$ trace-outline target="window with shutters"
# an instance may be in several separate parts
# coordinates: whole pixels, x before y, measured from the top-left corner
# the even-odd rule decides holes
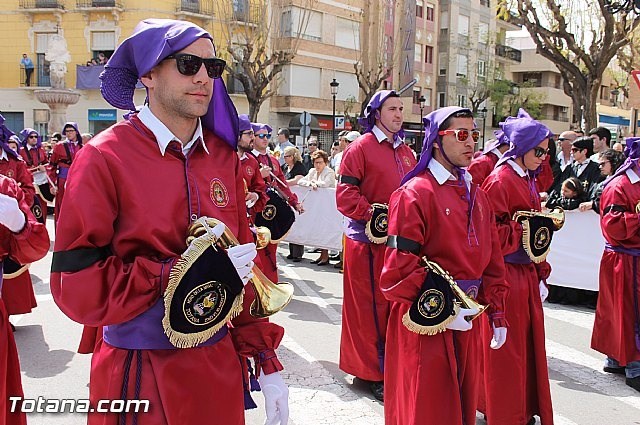
[[[116,45],[116,41],[115,32],[111,31],[91,31],[91,43],[92,59],[96,59],[98,63],[103,62],[109,58],[114,52]]]

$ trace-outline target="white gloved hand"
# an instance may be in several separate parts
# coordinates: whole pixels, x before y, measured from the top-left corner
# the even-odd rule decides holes
[[[254,265],[253,259],[255,258],[257,254],[256,246],[253,242],[240,245],[234,246],[227,249],[227,253],[244,285],[246,285],[253,276],[252,270]]]
[[[541,302],[544,303],[544,302],[547,298],[549,294],[549,291],[547,287],[544,283],[545,282],[540,281],[539,286],[539,287]]]
[[[446,327],[448,329],[460,331],[468,331],[473,327],[471,322],[465,319],[466,316],[472,316],[478,313],[480,311],[476,308],[470,309],[460,308],[459,312],[456,316],[453,321],[449,323]]]
[[[24,228],[26,221],[25,214],[20,210],[16,199],[7,195],[0,193],[0,224],[8,228],[11,232],[16,233],[20,232]]]
[[[257,193],[253,192],[248,192],[245,198],[246,207],[249,208],[253,207],[258,200],[259,199],[259,195]]]
[[[289,416],[288,395],[289,391],[288,388],[279,372],[275,372],[268,375],[262,375],[258,378],[265,400],[265,404],[266,416],[265,425],[287,425]]]
[[[492,325],[493,331],[493,337],[490,343],[490,349],[498,349],[502,347],[506,341],[507,333],[507,327],[500,327],[496,328],[496,327]]]

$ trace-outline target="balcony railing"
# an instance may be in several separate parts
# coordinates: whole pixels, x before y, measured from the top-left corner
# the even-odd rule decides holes
[[[262,19],[263,7],[259,4],[251,4],[247,1],[243,2],[234,3],[233,14],[233,18],[235,21],[248,23],[252,24],[256,24]]]
[[[35,66],[30,76],[29,86],[26,83],[26,72],[24,67],[20,65],[20,81],[19,85],[22,87],[50,87],[50,83],[49,64]]]
[[[496,55],[502,57],[512,60],[519,63],[522,61],[522,53],[520,50],[501,44],[496,44]]]
[[[211,0],[179,0],[177,10],[178,13],[189,13],[208,16],[213,18],[213,4]]]
[[[62,0],[19,0],[19,8],[22,9],[64,9],[64,5]]]
[[[76,0],[76,7],[80,9],[97,8],[101,8],[105,7],[110,8],[118,8],[123,9],[122,1],[110,0]]]

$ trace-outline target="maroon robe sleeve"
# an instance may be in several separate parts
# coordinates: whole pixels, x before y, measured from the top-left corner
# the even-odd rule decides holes
[[[355,220],[369,220],[371,217],[371,204],[361,192],[358,182],[361,182],[365,176],[365,157],[359,144],[350,144],[344,152],[340,168],[340,182],[336,185],[337,208],[344,215]]]
[[[25,201],[29,206],[33,205],[34,201],[35,193],[35,188],[33,182],[33,178],[24,160],[16,160],[16,174],[15,179],[20,185],[20,187],[24,193]]]
[[[640,232],[640,216],[635,211],[635,205],[640,199],[630,203],[621,181],[628,181],[628,176],[622,176],[617,178],[606,186],[601,196],[600,207],[602,213],[601,218],[601,225],[604,237],[611,245],[634,246]],[[610,208],[606,211],[610,206],[617,206],[623,208]],[[633,205],[634,209],[628,208]],[[634,243],[630,244],[632,239]]]
[[[73,320],[86,325],[101,326],[121,323],[132,319],[148,309],[158,300],[167,284],[171,259],[137,256],[125,262],[116,255],[112,254],[76,272],[51,272],[51,288],[54,299],[62,311]],[[74,172],[66,182],[65,209],[58,222],[55,245],[55,252],[79,249],[108,249],[114,236],[114,226],[118,212],[116,185],[111,176],[106,161],[94,146],[88,145],[79,152],[74,165]]]
[[[507,255],[517,251],[521,247],[522,235],[522,226],[511,219],[512,215],[511,211],[510,190],[517,190],[517,188],[505,188],[506,183],[501,176],[507,173],[493,172],[485,181],[481,187],[486,192],[495,215],[496,226],[501,248],[502,256]]]
[[[21,211],[25,214],[25,226],[20,232],[16,233],[12,232],[4,226],[0,225],[0,258],[10,255],[16,261],[22,264],[26,264],[34,262],[44,257],[47,253],[50,246],[50,242],[47,230],[45,226],[37,221],[31,212],[26,200],[23,192],[13,180],[0,175],[0,193],[15,198]]]
[[[496,162],[491,160],[488,155],[494,155],[492,154],[488,154],[484,155],[481,155],[476,158],[474,158],[468,168],[468,172],[472,175],[473,181],[476,184],[480,186],[492,171]]]
[[[479,291],[478,300],[482,303],[489,306],[487,312],[492,322],[495,327],[508,327],[506,316],[506,301],[509,291],[509,285],[505,278],[505,267],[496,224],[495,216],[491,214],[491,259],[482,276],[482,284]],[[484,205],[490,206],[490,202],[480,190],[476,195],[485,198]]]
[[[387,247],[385,251],[383,271],[380,280],[381,291],[389,301],[411,304],[416,300],[426,276],[425,268],[419,264],[420,257],[412,253]],[[418,243],[423,247],[425,243],[426,221],[420,203],[415,201],[420,198],[413,190],[403,186],[392,194],[389,205],[389,213],[388,234],[404,237]]]

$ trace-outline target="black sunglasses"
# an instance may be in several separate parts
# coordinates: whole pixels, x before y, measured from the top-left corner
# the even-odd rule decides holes
[[[166,59],[175,59],[179,73],[186,76],[192,76],[198,73],[203,63],[204,63],[208,76],[213,79],[220,78],[225,68],[226,64],[224,60],[217,58],[204,58],[191,54],[176,54],[167,56]]]
[[[271,134],[269,133],[264,133],[260,134],[256,134],[255,136],[261,139],[269,139],[271,138]]]
[[[534,150],[534,154],[536,158],[540,158],[546,155],[548,155],[549,151],[549,149],[541,148],[542,147],[537,147],[532,150]]]

